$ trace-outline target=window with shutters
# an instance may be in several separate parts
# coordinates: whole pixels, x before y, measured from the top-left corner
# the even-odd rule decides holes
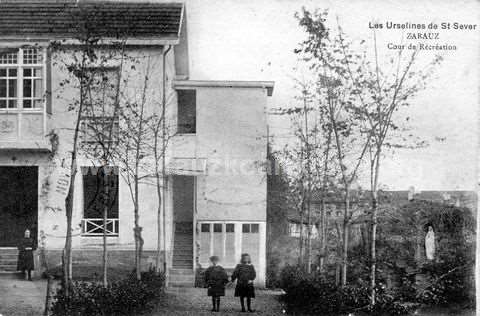
[[[177,132],[180,134],[196,134],[196,90],[177,90],[178,101],[177,122]]]
[[[0,48],[0,110],[9,110],[13,109],[22,110],[42,110],[45,104],[45,79],[46,75],[45,66],[45,61],[46,57],[42,49],[34,47],[25,47],[23,48]]]
[[[119,201],[118,197],[119,189],[119,182],[118,169],[113,167],[106,168],[104,173],[102,169],[94,167],[82,167],[83,181],[83,199],[84,207],[82,225],[82,236],[103,236],[105,230],[107,236],[118,236],[119,230]],[[104,212],[107,211],[107,222],[104,221]]]

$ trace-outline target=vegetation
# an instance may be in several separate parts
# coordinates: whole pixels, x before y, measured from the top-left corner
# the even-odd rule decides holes
[[[393,154],[393,149],[400,148],[410,149],[426,146],[427,142],[407,132],[409,119],[405,110],[420,91],[425,88],[441,58],[436,56],[429,63],[418,65],[418,51],[400,51],[383,62],[377,51],[376,36],[373,32],[373,44],[363,40],[357,42],[349,40],[338,21],[329,20],[328,10],[311,12],[304,9],[296,17],[306,36],[295,51],[303,65],[305,79],[295,81],[299,89],[298,105],[279,110],[279,114],[289,115],[292,119],[292,130],[296,140],[285,147],[278,155],[283,158],[289,186],[287,194],[294,202],[301,222],[299,257],[299,267],[305,267],[308,281],[312,276],[312,226],[311,197],[314,192],[318,192],[321,202],[320,220],[315,223],[319,231],[320,272],[326,280],[330,274],[324,262],[326,257],[335,257],[337,274],[334,284],[342,293],[351,287],[364,289],[369,288],[368,298],[370,311],[383,310],[382,304],[389,301],[381,291],[382,271],[388,270],[379,263],[379,257],[385,255],[387,244],[379,244],[395,227],[381,227],[379,197],[382,162],[386,154]],[[329,197],[342,213],[342,222],[336,219],[329,224],[336,234],[330,235],[325,215],[326,201]],[[364,240],[362,250],[351,245],[352,228],[356,225],[369,236],[368,241]],[[327,246],[331,237],[335,239],[336,249],[330,254]],[[368,191],[363,191],[358,183],[369,183]],[[304,233],[303,224],[308,228]]]
[[[83,282],[74,282],[70,290],[72,292],[67,296],[61,287],[54,297],[55,301],[51,309],[51,315],[56,316],[72,315],[77,316],[135,315],[149,311],[155,306],[163,294],[164,276],[153,271],[142,273],[141,280],[137,280],[136,273],[131,273],[128,277],[116,282],[112,282],[105,288],[101,283]]]

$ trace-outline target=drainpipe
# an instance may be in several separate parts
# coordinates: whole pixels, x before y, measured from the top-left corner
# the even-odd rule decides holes
[[[165,276],[165,285],[168,286],[167,252],[166,233],[166,204],[167,188],[168,182],[165,175],[166,169],[166,137],[167,133],[166,128],[166,84],[167,79],[166,72],[166,56],[171,49],[173,45],[169,45],[167,49],[163,48],[162,59],[162,117],[163,121],[162,128],[162,150],[163,154],[162,161],[162,170],[163,186],[162,190],[163,196],[162,200],[163,218],[163,232],[164,254],[164,260],[163,265]]]

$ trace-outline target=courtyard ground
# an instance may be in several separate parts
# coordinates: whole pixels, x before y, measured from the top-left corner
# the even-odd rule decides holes
[[[220,316],[229,315],[250,315],[247,313],[241,313],[238,298],[233,298],[233,288],[227,289],[226,296],[222,298],[220,313],[211,313],[211,302],[210,298],[206,296],[206,290],[198,288],[169,288],[166,292],[166,299],[148,316],[179,315],[189,316],[216,315]],[[44,303],[46,292],[46,280],[41,280],[37,279],[32,282],[10,277],[5,277],[0,274],[0,316],[36,316],[43,315]],[[264,290],[256,290],[257,296],[253,302],[254,315],[272,316],[285,315],[284,308],[279,300],[280,291]],[[449,310],[428,308],[419,311],[414,315],[419,316],[471,316],[475,315],[475,310],[461,310],[453,308]]]
[[[169,288],[166,293],[167,297],[166,301],[167,303],[157,309],[151,316],[170,315],[183,315],[188,316],[216,315],[220,316],[227,315],[248,315],[248,313],[240,313],[241,309],[239,299],[234,297],[234,293],[232,288],[227,289],[225,297],[222,297],[219,314],[211,312],[211,299],[206,294],[206,289],[196,288]],[[252,307],[255,311],[254,315],[262,315],[267,316],[280,315],[284,314],[284,309],[278,299],[281,292],[269,290],[256,290],[256,298],[253,300]]]
[[[33,281],[28,281],[17,278],[10,275],[0,275],[0,315],[7,316],[36,316],[43,315],[44,307],[44,303],[46,295],[46,287],[47,283],[46,280],[41,280],[37,279]]]

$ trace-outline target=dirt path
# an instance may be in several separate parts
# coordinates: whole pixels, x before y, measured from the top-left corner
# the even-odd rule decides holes
[[[0,315],[7,316],[36,316],[43,315],[44,305],[44,301],[46,293],[46,280],[26,281],[24,280],[7,278],[0,276]]]
[[[220,316],[225,315],[249,315],[249,313],[241,313],[239,300],[233,296],[233,289],[227,289],[226,296],[222,298],[219,314],[211,312],[211,300],[206,294],[206,289],[192,288],[178,288],[167,290],[167,296],[166,303],[155,311],[151,316],[170,315],[183,315],[187,316],[192,315],[216,315]],[[251,307],[256,311],[252,315],[278,316],[283,314],[283,308],[278,299],[280,292],[267,290],[256,290],[256,297]]]

